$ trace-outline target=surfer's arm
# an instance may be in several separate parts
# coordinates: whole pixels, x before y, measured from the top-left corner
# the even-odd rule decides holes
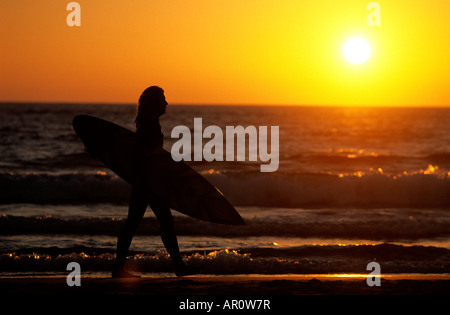
[[[156,122],[143,125],[139,125],[136,130],[137,135],[139,144],[146,148],[148,150],[152,150],[158,147],[162,147],[163,145],[164,136],[161,131],[161,127],[158,120]]]

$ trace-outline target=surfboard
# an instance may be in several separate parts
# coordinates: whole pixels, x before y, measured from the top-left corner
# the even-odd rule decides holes
[[[175,162],[168,151],[158,148],[145,156],[146,170],[147,174],[142,174],[146,177],[148,198],[154,198],[163,204],[186,215],[202,220],[217,223],[232,225],[244,225],[244,221],[237,211],[218,189],[210,183],[200,174],[183,162]],[[133,154],[137,141],[136,133],[112,122],[88,115],[78,115],[73,120],[72,124],[75,131],[92,157],[100,159],[103,163],[126,182],[131,183],[133,171]]]

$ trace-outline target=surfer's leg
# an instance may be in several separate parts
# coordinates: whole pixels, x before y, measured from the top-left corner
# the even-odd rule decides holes
[[[136,232],[139,225],[142,220],[148,205],[148,202],[144,195],[140,193],[133,189],[131,194],[131,198],[129,206],[129,210],[125,225],[118,236],[117,249],[116,264],[113,271],[113,276],[119,277],[124,276],[131,276],[131,274],[127,273],[124,268],[125,263],[127,254],[133,237]]]
[[[161,236],[163,243],[169,254],[174,266],[176,275],[180,276],[198,273],[198,270],[193,268],[188,267],[183,261],[179,248],[177,239],[174,227],[174,221],[170,209],[166,206],[162,206],[154,201],[150,201],[150,206],[155,214],[158,220],[160,226],[160,230]]]
[[[174,263],[182,263],[182,260],[174,227],[174,223],[172,215],[169,208],[158,205],[155,201],[150,202],[150,206],[155,214],[158,220],[160,227],[160,232],[163,243],[169,253],[171,258]]]

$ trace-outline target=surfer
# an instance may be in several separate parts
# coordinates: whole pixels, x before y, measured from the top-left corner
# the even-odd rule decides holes
[[[149,198],[146,190],[148,178],[147,177],[145,158],[152,151],[156,148],[163,146],[164,135],[161,131],[159,119],[166,112],[167,102],[162,88],[155,86],[151,86],[144,91],[140,97],[135,122],[138,141],[134,154],[134,172],[131,196],[128,213],[125,225],[118,237],[116,262],[111,275],[116,278],[137,277],[125,270],[125,263],[127,254],[133,237],[136,232],[139,225],[149,204],[159,222],[162,241],[170,256],[177,276],[181,276],[196,273],[196,270],[186,265],[183,261],[180,252],[174,228],[173,218],[169,207],[155,199]]]

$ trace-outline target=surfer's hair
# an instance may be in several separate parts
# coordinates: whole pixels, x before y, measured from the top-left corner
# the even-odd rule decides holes
[[[151,86],[144,90],[139,99],[136,117],[135,120],[135,124],[139,124],[143,122],[150,117],[154,115],[154,111],[153,104],[160,99],[161,94],[164,94],[164,90],[158,86]]]

